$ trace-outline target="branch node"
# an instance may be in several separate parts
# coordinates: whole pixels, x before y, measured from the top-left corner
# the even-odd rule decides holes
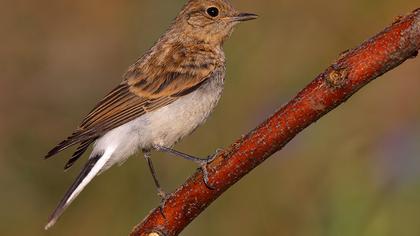
[[[347,78],[348,72],[346,68],[337,68],[337,69],[333,67],[333,70],[330,72],[329,73],[326,78],[326,82],[329,83],[327,84],[334,88],[338,88],[345,84]]]
[[[166,234],[164,234],[161,232],[154,230],[156,231],[151,231],[151,232],[146,235],[148,236],[166,236]]]
[[[162,236],[160,234],[153,232],[148,235],[149,236]]]

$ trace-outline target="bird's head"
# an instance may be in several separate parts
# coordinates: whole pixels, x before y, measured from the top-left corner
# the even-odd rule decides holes
[[[251,13],[241,13],[234,8],[228,0],[189,0],[175,20],[173,29],[178,29],[180,34],[183,34],[189,38],[213,44],[222,44],[225,39],[229,37],[235,25],[241,22],[256,19],[258,15]]]

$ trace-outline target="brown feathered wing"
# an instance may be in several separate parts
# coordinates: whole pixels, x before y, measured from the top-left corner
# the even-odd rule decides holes
[[[171,53],[166,59],[166,63],[160,63],[152,58],[147,66],[143,65],[139,62],[133,65],[124,77],[124,81],[115,88],[103,99],[99,102],[96,106],[86,117],[75,131],[66,139],[60,143],[47,154],[46,159],[76,144],[80,144],[76,151],[66,165],[66,169],[72,166],[76,160],[80,157],[95,140],[109,131],[115,128],[135,119],[148,112],[152,111],[169,104],[176,100],[178,97],[183,96],[193,91],[211,77],[211,73],[215,70],[217,65],[216,60],[212,60],[207,57],[205,61],[193,56],[185,57],[187,52],[181,52],[177,53]]]

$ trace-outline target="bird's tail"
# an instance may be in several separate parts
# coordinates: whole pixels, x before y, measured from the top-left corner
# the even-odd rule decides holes
[[[54,211],[49,218],[47,225],[45,226],[45,230],[47,230],[55,224],[64,211],[71,203],[80,193],[95,176],[100,173],[106,163],[110,158],[114,150],[106,150],[103,154],[99,154],[91,156],[78,176],[74,182],[67,191],[55,210]]]

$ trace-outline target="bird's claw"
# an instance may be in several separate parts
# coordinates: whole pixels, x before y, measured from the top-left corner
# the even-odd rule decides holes
[[[203,179],[205,184],[209,189],[213,190],[217,189],[209,183],[208,170],[207,168],[208,164],[212,162],[218,155],[224,149],[217,149],[215,153],[209,156],[200,163],[200,168],[202,169],[203,175]]]
[[[204,182],[207,187],[208,188],[212,190],[215,190],[215,187],[210,184],[209,181],[207,166],[209,162],[206,161],[208,160],[204,160],[203,163],[202,163],[200,168],[202,169],[203,174],[203,178]]]
[[[220,153],[224,151],[223,149],[220,148],[216,149],[216,150],[214,154],[210,155],[205,159],[204,160],[206,163],[207,164],[211,163]]]
[[[169,196],[166,192],[159,188],[158,191],[157,195],[159,196],[160,200],[159,210],[164,219],[166,219],[166,217],[163,210],[165,206],[166,201],[169,197]]]

